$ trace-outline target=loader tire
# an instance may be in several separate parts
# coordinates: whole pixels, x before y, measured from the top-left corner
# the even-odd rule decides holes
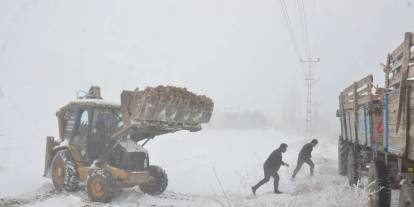
[[[77,191],[79,184],[79,176],[77,171],[76,164],[68,150],[59,150],[55,155],[52,161],[51,166],[52,181],[54,186],[57,190],[65,190],[70,192]]]
[[[153,178],[151,182],[144,184],[143,184],[139,186],[141,190],[145,193],[152,195],[157,195],[161,194],[166,190],[168,183],[168,178],[166,173],[161,167],[157,166],[149,166],[148,169],[150,173],[150,174]]]
[[[370,207],[389,207],[391,202],[391,182],[390,178],[389,171],[384,161],[380,160],[371,161],[370,166],[368,172],[368,182],[370,195],[369,197],[370,203]]]
[[[94,202],[98,202],[107,203],[111,201],[115,193],[116,185],[115,181],[111,174],[102,169],[99,169],[92,171],[90,175],[89,174],[86,180],[86,188],[88,196],[89,199]]]
[[[347,175],[347,155],[348,149],[344,141],[340,137],[338,141],[338,173],[341,175]]]
[[[353,186],[357,185],[360,177],[359,172],[359,159],[358,155],[355,150],[351,149],[353,148],[348,148],[347,159],[347,165],[346,165],[348,181],[350,186]]]
[[[413,184],[411,180],[405,180],[401,186],[399,200],[399,207],[414,207],[414,191]]]

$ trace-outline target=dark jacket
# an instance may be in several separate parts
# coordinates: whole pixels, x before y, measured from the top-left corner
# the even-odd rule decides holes
[[[313,148],[313,144],[311,143],[307,143],[309,144],[304,145],[301,150],[299,154],[298,159],[308,159],[312,157],[311,155]]]
[[[285,165],[285,164],[282,160],[282,153],[280,148],[275,150],[274,150],[266,160],[264,164],[264,168],[274,171],[278,171],[281,165]]]

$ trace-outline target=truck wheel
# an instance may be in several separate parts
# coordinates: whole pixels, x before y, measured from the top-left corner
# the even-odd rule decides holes
[[[414,190],[412,182],[409,180],[405,180],[402,185],[401,187],[399,201],[399,207],[414,207]]]
[[[52,181],[54,186],[57,190],[75,191],[78,189],[79,183],[79,176],[76,168],[76,164],[68,150],[61,150],[57,152],[52,161],[51,166]]]
[[[143,184],[139,186],[141,190],[145,193],[152,195],[158,195],[162,193],[166,190],[168,183],[168,179],[167,175],[163,169],[161,167],[157,166],[149,166],[148,169],[150,173],[150,174],[153,178],[151,182],[144,184]]]
[[[86,184],[86,188],[89,199],[94,202],[101,202],[106,203],[111,201],[115,192],[114,190],[115,188],[115,182],[111,174],[108,173],[102,169],[97,169],[99,170],[95,170],[87,177]]]
[[[348,149],[347,160],[347,165],[346,167],[347,171],[347,175],[349,183],[351,186],[357,185],[359,178],[359,171],[358,156],[356,152],[351,148]]]
[[[347,147],[344,142],[344,141],[341,140],[341,136],[338,141],[338,171],[340,175],[347,175]]]
[[[391,183],[390,179],[389,172],[384,161],[380,160],[375,161],[371,161],[369,170],[368,171],[368,182],[370,194],[369,199],[370,197],[370,207],[389,207],[391,202]]]

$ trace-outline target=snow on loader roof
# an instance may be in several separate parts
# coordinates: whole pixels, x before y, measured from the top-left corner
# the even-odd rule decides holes
[[[106,101],[107,100],[97,99],[78,99],[71,102],[73,104],[85,105],[100,106],[104,106],[116,108],[120,108],[122,106],[119,103]]]

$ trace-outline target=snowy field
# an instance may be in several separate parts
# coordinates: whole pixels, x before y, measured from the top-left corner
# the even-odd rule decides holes
[[[296,163],[297,154],[301,146],[308,141],[300,137],[289,136],[273,131],[226,131],[204,130],[197,133],[182,132],[161,136],[151,141],[147,146],[152,164],[157,164],[166,169],[169,177],[169,185],[166,192],[160,196],[155,197],[143,194],[138,188],[128,189],[114,199],[112,203],[106,204],[92,203],[88,201],[86,193],[81,191],[75,193],[55,192],[50,180],[41,177],[43,167],[44,145],[44,138],[34,138],[22,143],[17,138],[7,139],[7,143],[2,144],[0,152],[0,167],[0,206],[151,206],[155,207],[168,206],[285,206],[289,207],[300,206],[314,207],[333,206],[367,206],[367,197],[363,189],[349,188],[344,177],[337,175],[336,139],[332,137],[320,138],[320,144],[314,149],[313,158],[316,165],[315,176],[310,178],[308,166],[304,165],[294,182],[289,179]],[[279,172],[281,179],[279,189],[285,193],[281,195],[272,194],[273,187],[271,181],[259,189],[256,196],[252,196],[250,187],[262,178],[262,163],[273,149],[279,146],[282,141],[289,145],[288,149],[284,156],[284,160],[290,164],[290,168],[282,167]]]

